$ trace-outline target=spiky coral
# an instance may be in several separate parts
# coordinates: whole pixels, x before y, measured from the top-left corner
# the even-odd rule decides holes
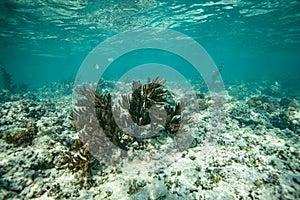
[[[101,155],[102,154],[106,155],[110,153],[101,151],[104,149],[108,149],[112,142],[112,144],[126,150],[128,145],[136,141],[141,144],[143,144],[141,140],[127,133],[119,127],[120,123],[129,124],[129,120],[139,126],[144,126],[150,124],[159,124],[164,125],[166,130],[174,134],[179,130],[181,119],[181,107],[180,103],[173,105],[167,104],[167,90],[162,87],[166,80],[164,79],[158,80],[158,76],[156,78],[152,80],[148,77],[147,84],[143,85],[138,81],[132,83],[132,93],[130,96],[126,95],[122,95],[122,101],[119,101],[120,106],[129,112],[131,120],[125,117],[121,116],[121,112],[120,107],[116,106],[112,108],[112,98],[110,94],[101,94],[97,91],[95,91],[88,87],[77,88],[76,92],[83,97],[78,99],[74,111],[74,118],[76,126],[82,128],[80,139],[85,143],[89,143],[89,150]],[[117,124],[114,116],[121,118]]]
[[[150,108],[156,104],[161,104],[165,102],[166,102],[166,97],[163,95],[168,91],[160,87],[167,81],[164,79],[160,80],[159,81],[157,76],[156,78],[151,81],[149,77],[147,81],[147,82],[148,83],[142,86],[140,82],[141,81],[135,82],[133,82],[132,89],[133,93],[131,99],[129,103],[129,112],[133,121],[139,126],[146,125],[151,123],[150,113],[149,112]]]
[[[180,103],[177,103],[175,107],[169,106],[171,105],[167,105],[166,104],[165,109],[167,113],[167,117],[165,126],[166,130],[174,134],[180,129],[181,119],[182,118],[181,116],[182,108]]]
[[[132,90],[133,92],[131,98],[129,102],[129,112],[132,118],[135,123],[140,126],[150,124],[152,119],[161,124],[163,118],[166,117],[164,128],[169,132],[174,133],[178,132],[180,127],[181,117],[181,113],[182,109],[180,103],[178,103],[174,106],[166,103],[168,90],[162,88],[163,84],[167,81],[164,79],[158,80],[158,77],[157,77],[151,81],[149,77],[146,84],[142,86],[139,81],[137,82],[133,82]],[[167,115],[163,117],[159,115],[163,112],[157,108],[158,105],[163,105]],[[123,102],[128,101],[126,97],[127,96],[123,96]],[[150,108],[155,108],[151,110],[153,115],[150,117]]]
[[[92,170],[92,166],[91,162],[92,156],[91,154],[83,144],[80,140],[76,140],[74,146],[73,144],[73,148],[78,149],[79,149],[78,153],[74,154],[74,155],[67,158],[69,163],[69,169],[73,171],[74,172],[76,172],[80,170],[82,171],[82,176],[81,181],[84,187],[84,188],[88,189],[89,188],[91,183],[90,180],[92,173],[91,168]]]
[[[142,142],[142,141],[128,134],[117,125],[120,123],[128,124],[130,120],[125,117],[120,120],[116,123],[114,116],[121,116],[120,108],[116,106],[112,109],[112,100],[110,94],[102,94],[87,87],[80,88],[75,91],[82,96],[76,103],[77,109],[74,110],[74,117],[76,125],[83,128],[80,138],[83,142],[89,144],[89,149],[98,153],[103,149],[108,149],[105,147],[111,143],[125,150],[127,149],[127,145],[135,141]],[[148,77],[147,84],[143,85],[138,81],[132,83],[132,92],[131,96],[125,95],[122,96],[122,101],[119,101],[120,106],[124,109],[128,110],[132,121],[139,126],[147,125],[151,123],[164,124],[166,130],[174,134],[179,130],[181,119],[181,104],[171,105],[167,103],[167,90],[162,87],[166,80],[164,79],[158,80],[158,76],[152,80]],[[161,115],[162,113],[166,115]]]
[[[175,134],[180,128],[182,105],[178,103],[174,105],[170,105],[167,101],[168,96],[166,94],[168,91],[161,86],[167,81],[163,79],[159,81],[157,77],[151,81],[148,77],[147,84],[143,85],[138,81],[132,83],[132,93],[130,96],[126,95],[122,95],[122,101],[118,101],[121,107],[129,112],[131,120],[121,115],[121,108],[117,106],[112,107],[112,98],[110,94],[101,94],[89,87],[78,88],[75,90],[82,98],[78,99],[76,103],[73,115],[76,127],[80,129],[80,133],[79,138],[73,147],[81,146],[78,153],[71,157],[70,162],[70,170],[75,171],[82,169],[83,182],[85,186],[88,182],[91,167],[90,162],[92,155],[103,161],[108,161],[113,162],[112,158],[116,146],[126,151],[129,146],[135,142],[143,148],[144,141],[127,133],[119,127],[120,123],[128,124],[130,120],[139,126],[144,126],[150,124],[154,124],[152,120],[165,126],[166,131]],[[121,120],[117,123],[114,116],[118,116]],[[161,112],[166,115],[161,116]]]
[[[8,133],[5,133],[2,139],[7,143],[10,144],[14,144],[14,146],[20,146],[25,147],[32,144],[32,140],[33,140],[37,133],[37,128],[35,124],[34,120],[30,120],[32,121],[29,121],[25,130],[18,131],[13,134],[6,132]]]
[[[78,127],[83,127],[83,132],[79,137],[85,142],[89,142],[90,146],[102,147],[106,137],[113,143],[113,144],[125,149],[126,149],[124,144],[122,144],[121,139],[124,134],[117,124],[114,118],[112,111],[111,95],[107,94],[101,95],[98,91],[94,91],[90,89],[87,88],[83,89],[76,89],[77,93],[82,95],[84,98],[78,100],[77,105],[82,107],[74,111],[74,118]],[[85,113],[89,114],[87,117]]]

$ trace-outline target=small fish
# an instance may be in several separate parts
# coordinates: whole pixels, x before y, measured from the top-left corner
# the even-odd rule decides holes
[[[99,64],[95,64],[95,69],[98,70],[99,70],[100,67]]]

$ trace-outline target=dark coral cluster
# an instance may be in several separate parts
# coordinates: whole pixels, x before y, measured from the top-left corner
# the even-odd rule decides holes
[[[77,100],[73,114],[75,126],[80,132],[79,138],[72,147],[74,148],[79,146],[77,153],[69,157],[69,165],[71,170],[75,171],[82,170],[83,180],[84,185],[86,185],[91,169],[90,161],[94,155],[99,160],[113,162],[112,157],[116,147],[126,151],[135,141],[140,148],[144,148],[146,143],[143,139],[134,136],[126,132],[126,129],[120,129],[120,123],[125,126],[132,123],[139,127],[147,125],[153,125],[158,123],[162,125],[167,133],[175,134],[180,128],[182,107],[180,103],[173,105],[167,103],[167,91],[163,86],[165,79],[159,80],[157,77],[151,81],[149,77],[145,86],[138,81],[132,83],[132,93],[129,95],[123,94],[118,106],[113,106],[112,101],[112,96],[108,93],[102,94],[98,91],[86,86],[76,89],[77,94],[81,97]],[[130,116],[121,115],[122,109],[126,110]],[[115,115],[120,119],[116,123]]]
[[[166,104],[165,109],[167,113],[167,116],[166,121],[165,128],[168,132],[175,133],[179,131],[182,118],[181,116],[182,108],[181,104],[179,103],[178,103],[174,106],[176,107],[169,106],[171,105],[167,105]]]
[[[266,96],[255,96],[257,97],[252,97],[252,98],[248,100],[247,104],[251,107],[255,107],[257,109],[263,110],[269,112],[267,113],[271,113],[273,112],[277,109],[279,108],[279,103],[277,101],[273,100]]]
[[[165,78],[159,81],[157,77],[151,81],[149,77],[146,85],[143,85],[139,82],[133,82],[132,87],[132,94],[128,95],[124,94],[121,101],[119,101],[120,106],[112,106],[112,98],[110,94],[102,94],[87,87],[75,90],[82,98],[78,99],[74,113],[74,119],[77,128],[82,129],[81,131],[80,138],[83,143],[89,143],[89,150],[100,153],[103,148],[103,145],[109,145],[111,143],[125,150],[127,149],[128,144],[137,141],[141,144],[144,142],[127,133],[119,127],[119,123],[116,123],[115,116],[121,116],[121,108],[127,110],[131,117],[120,117],[123,124],[130,124],[130,120],[137,126],[143,126],[155,123],[162,123],[167,132],[174,134],[178,131],[180,127],[182,107],[180,103],[173,105],[168,104],[166,96],[167,90],[162,87],[165,82]]]
[[[296,100],[295,99],[285,98],[287,97],[283,98],[279,101],[281,108],[280,113],[273,116],[272,115],[271,121],[273,125],[274,126],[281,129],[285,129],[287,128],[293,131],[298,134],[300,133],[300,119],[295,117],[296,112],[299,108],[299,106]]]
[[[121,139],[123,135],[122,130],[118,126],[115,120],[113,115],[111,95],[109,94],[101,94],[97,91],[93,91],[92,89],[88,88],[81,89],[77,89],[76,92],[84,97],[77,101],[78,109],[74,110],[74,117],[75,123],[77,128],[83,128],[80,135],[80,139],[84,143],[88,143],[90,150],[96,152],[101,152],[100,149],[107,149],[102,145],[107,145],[111,143],[121,148],[125,148],[124,144],[122,144]],[[91,149],[92,148],[100,148],[98,149]],[[88,116],[85,116],[87,112]]]
[[[82,171],[82,175],[81,182],[84,187],[84,188],[88,189],[89,188],[91,184],[92,166],[92,156],[91,154],[81,141],[82,140],[76,140],[74,144],[72,145],[72,149],[74,149],[78,150],[78,152],[72,156],[66,157],[67,161],[69,164],[68,166],[71,171],[76,172],[81,170]]]
[[[122,98],[122,102],[120,102],[121,107],[129,111],[130,117],[136,125],[141,126],[152,124],[151,125],[163,124],[166,131],[174,134],[179,130],[181,119],[181,114],[182,108],[180,103],[171,104],[167,102],[169,101],[170,95],[168,97],[168,91],[162,87],[166,80],[164,79],[158,80],[158,77],[157,77],[151,81],[148,77],[147,84],[143,85],[139,81],[133,82],[132,87],[132,92],[131,96],[123,95]]]
[[[13,134],[7,132],[4,134],[2,139],[7,143],[9,144],[13,144],[15,146],[20,146],[25,147],[32,144],[32,142],[37,133],[37,128],[35,124],[34,120],[30,120],[27,125],[26,130],[23,130],[17,131]]]
[[[203,94],[205,93],[196,93],[197,100],[200,112],[201,111],[206,110],[210,105],[208,97]]]
[[[132,119],[138,126],[146,125],[151,123],[150,113],[150,109],[152,106],[166,102],[166,99],[164,95],[164,94],[168,91],[160,87],[165,83],[165,79],[159,80],[158,82],[158,77],[157,77],[151,81],[148,77],[147,84],[142,86],[140,82],[141,81],[135,82],[133,82],[132,89],[132,93],[131,98],[129,104],[129,112]]]
[[[231,116],[235,119],[239,121],[240,125],[244,125],[256,127],[258,125],[262,125],[264,124],[269,127],[275,127],[281,129],[288,129],[296,133],[300,133],[300,122],[299,118],[297,114],[299,107],[298,102],[294,99],[286,97],[279,99],[273,99],[267,96],[257,96],[250,98],[247,102],[248,106],[249,107],[242,106],[238,106],[238,108],[234,109],[229,112]],[[254,108],[253,112],[248,108]],[[254,113],[260,114],[258,115]]]

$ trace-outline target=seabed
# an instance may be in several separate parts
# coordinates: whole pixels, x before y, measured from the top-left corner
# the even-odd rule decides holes
[[[86,171],[72,168],[70,159],[78,155],[83,161],[87,155],[74,148],[74,144],[79,137],[79,133],[74,126],[72,115],[72,83],[53,83],[33,91],[14,93],[4,90],[0,94],[0,123],[0,199],[129,199],[278,199],[300,199],[300,193],[300,115],[299,104],[300,96],[299,91],[293,91],[283,88],[280,83],[258,81],[249,83],[245,82],[226,83],[227,99],[223,106],[226,113],[223,125],[209,151],[203,154],[204,140],[212,118],[210,108],[213,104],[208,94],[198,95],[196,100],[201,108],[199,112],[191,116],[192,126],[184,131],[190,132],[195,131],[194,140],[190,148],[183,150],[180,157],[167,165],[156,166],[144,173],[135,166],[132,170],[125,169],[124,165],[115,165],[101,162],[101,159],[92,159]],[[160,140],[158,145],[152,145],[152,151],[159,152],[166,140]],[[15,134],[19,134],[17,143],[7,139]],[[178,93],[185,94],[178,88]],[[26,136],[22,133],[33,133]],[[139,153],[144,152],[140,148]]]

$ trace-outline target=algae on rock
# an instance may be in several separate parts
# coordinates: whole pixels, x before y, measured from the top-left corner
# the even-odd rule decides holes
[[[30,120],[27,125],[26,130],[23,130],[17,131],[13,134],[12,134],[8,132],[5,133],[2,139],[7,143],[10,144],[14,144],[14,146],[20,146],[25,147],[32,144],[32,142],[37,133],[37,128],[35,124],[34,120]]]
[[[91,162],[92,156],[91,154],[85,146],[81,146],[78,152],[75,154],[67,158],[67,159],[69,163],[69,168],[72,172],[76,172],[80,170],[82,171],[81,182],[83,184],[84,188],[89,189],[91,185],[91,181],[92,171],[91,172],[92,166]]]

